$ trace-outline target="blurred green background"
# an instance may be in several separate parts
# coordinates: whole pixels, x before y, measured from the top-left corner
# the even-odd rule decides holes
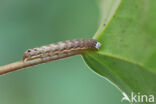
[[[1,0],[0,3],[0,65],[8,64],[22,59],[23,54],[28,48],[32,48],[60,41],[78,38],[91,38],[94,34],[98,27],[99,13],[99,9],[96,0]],[[80,56],[75,56],[70,58],[65,59],[36,66],[4,75],[0,77],[0,104],[121,104],[122,95],[119,90],[115,87],[107,80],[103,78],[96,74],[87,67]],[[122,103],[125,104],[126,102]]]

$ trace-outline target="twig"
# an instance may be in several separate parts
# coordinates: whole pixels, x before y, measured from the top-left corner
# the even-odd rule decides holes
[[[0,67],[0,75],[10,72],[21,69],[26,67],[33,66],[28,64],[27,64],[22,61],[20,61],[6,65]]]
[[[55,44],[52,44],[47,46],[43,46],[39,48],[30,49],[24,53],[24,56],[22,61],[17,62],[6,65],[0,67],[0,75],[17,70],[24,68],[33,66],[39,64],[45,63],[51,61],[60,59],[72,56],[77,55],[83,54],[91,49],[92,50],[98,50],[100,48],[101,44],[95,40],[91,39],[79,39],[75,40],[71,40],[63,42],[59,42]]]
[[[59,60],[56,58],[57,59],[49,58],[44,58],[46,59],[42,58],[44,59],[37,59],[25,62],[24,61],[20,61],[9,64],[8,65],[0,66],[0,75],[6,74],[6,73],[15,71],[21,69],[28,67],[29,67],[40,64],[45,63],[56,60]],[[62,57],[61,59],[64,58],[76,55],[80,54],[81,53],[76,53],[74,54],[73,54],[69,56]]]

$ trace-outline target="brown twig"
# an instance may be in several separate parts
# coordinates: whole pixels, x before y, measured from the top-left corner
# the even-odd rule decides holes
[[[6,65],[0,67],[0,75],[10,72],[20,69],[31,66],[31,65],[26,64],[22,61],[20,61]]]
[[[50,58],[46,58],[44,59],[37,59],[29,61],[23,62],[25,61],[20,61],[9,64],[2,66],[0,66],[0,75],[6,74],[6,73],[15,71],[21,69],[28,67],[29,67],[40,64],[45,63],[56,60],[59,60],[56,58],[57,59]],[[69,56],[79,55],[81,53],[76,53]],[[62,57],[61,60],[63,58],[70,57],[68,56],[64,56],[66,57]]]
[[[35,48],[27,51],[24,53],[24,56],[22,61],[17,62],[2,66],[0,66],[0,75],[17,70],[24,68],[33,66],[39,64],[45,63],[51,61],[61,59],[63,58],[72,56],[86,53],[88,49],[89,52],[90,48],[92,50],[98,50],[100,48],[101,44],[95,40],[91,39],[81,39],[77,40],[73,40],[62,42],[57,43],[50,46],[44,46],[39,48]],[[53,52],[50,52],[51,51]]]
[[[0,67],[0,75],[5,74],[9,72],[10,72],[24,68],[33,66],[38,64],[45,63],[45,61],[40,61],[42,60],[38,61],[40,60],[36,61],[32,61],[28,62],[20,61],[16,62],[6,65]]]

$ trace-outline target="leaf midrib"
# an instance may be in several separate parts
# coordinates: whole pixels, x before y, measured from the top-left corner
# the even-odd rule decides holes
[[[100,52],[95,53],[103,56],[105,56],[109,57],[122,61],[127,62],[127,63],[135,65],[146,71],[147,71],[151,73],[151,71],[146,68],[143,64],[139,63],[134,60],[127,59],[123,57],[115,55],[103,53],[101,52]],[[89,56],[91,56],[93,58],[90,54]]]

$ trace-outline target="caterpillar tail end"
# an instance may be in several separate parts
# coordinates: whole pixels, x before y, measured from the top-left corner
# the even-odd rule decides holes
[[[99,42],[97,42],[95,48],[98,49],[101,47],[101,43]]]

